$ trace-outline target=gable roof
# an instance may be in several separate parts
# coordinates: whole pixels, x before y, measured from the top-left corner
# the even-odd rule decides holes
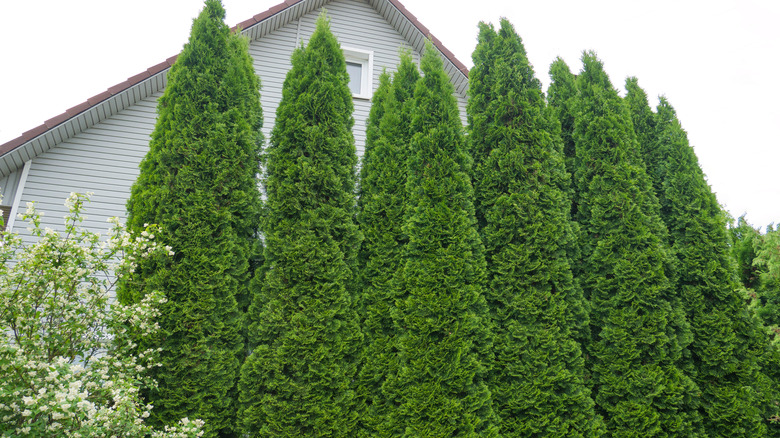
[[[0,177],[4,177],[22,167],[26,162],[68,139],[163,89],[167,83],[167,72],[176,60],[176,55],[88,99],[0,146]],[[397,0],[364,0],[410,43],[412,49],[422,53],[426,39],[430,39],[443,56],[445,63],[445,70],[453,82],[457,91],[464,95],[468,87],[468,69],[410,12]],[[310,12],[320,8],[333,0],[286,0],[281,3],[234,26],[253,42]]]

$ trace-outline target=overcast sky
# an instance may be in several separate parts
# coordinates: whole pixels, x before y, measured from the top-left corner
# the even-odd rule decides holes
[[[503,15],[513,23],[523,39],[528,55],[545,87],[549,86],[548,65],[560,55],[575,73],[581,69],[580,56],[583,50],[596,50],[615,86],[622,93],[626,76],[637,76],[655,108],[658,94],[664,94],[674,106],[719,200],[735,217],[747,212],[748,221],[759,227],[780,220],[780,79],[780,0],[657,0],[651,1],[591,0],[508,1],[504,0],[400,0],[463,62],[471,68],[471,53],[476,43],[478,21],[496,22]],[[7,141],[120,82],[179,52],[187,39],[192,21],[202,7],[202,0],[135,0],[127,3],[102,0],[11,0],[3,2],[0,25],[0,144]],[[223,0],[231,26],[271,7],[282,0]]]

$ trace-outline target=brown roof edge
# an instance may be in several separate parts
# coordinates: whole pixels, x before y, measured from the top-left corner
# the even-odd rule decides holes
[[[444,46],[438,38],[434,37],[426,27],[410,12],[401,4],[399,0],[387,0],[400,12],[419,30],[428,38],[429,38],[437,49],[462,73],[468,78],[469,70],[461,61],[457,59],[451,51]]]
[[[52,117],[42,124],[25,132],[20,136],[0,145],[0,157],[10,152],[51,129],[84,112],[115,95],[120,93],[163,71],[172,66],[178,55],[177,54],[154,66],[117,84],[56,116]],[[432,35],[426,27],[397,0],[387,0],[398,10],[419,30],[430,39],[440,52],[467,77],[469,72],[467,67],[461,62],[436,38]],[[305,0],[284,0],[284,1],[253,17],[238,24],[231,29],[235,31],[238,27],[243,30],[269,18],[288,8]]]

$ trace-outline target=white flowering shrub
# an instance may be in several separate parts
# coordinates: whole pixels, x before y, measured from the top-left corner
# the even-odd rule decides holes
[[[202,435],[202,421],[185,419],[176,426],[156,431],[144,422],[152,407],[141,400],[138,387],[155,384],[144,377],[146,369],[156,365],[156,351],[137,351],[137,340],[155,335],[158,328],[154,322],[158,305],[165,300],[163,293],[151,293],[138,305],[126,306],[113,302],[113,289],[118,280],[132,271],[138,259],[146,257],[166,257],[172,254],[171,249],[157,244],[151,227],[139,238],[132,238],[115,217],[107,238],[82,228],[82,210],[90,195],[71,194],[65,204],[69,209],[63,232],[41,227],[41,215],[32,203],[19,218],[29,223],[29,230],[36,238],[35,243],[26,245],[18,235],[7,233],[0,234],[0,437],[196,437]]]

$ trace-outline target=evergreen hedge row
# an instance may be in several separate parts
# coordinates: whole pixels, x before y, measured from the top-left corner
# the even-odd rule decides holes
[[[166,425],[185,417],[206,419],[206,436],[454,437],[532,436],[536,437],[777,436],[780,351],[738,290],[737,278],[755,289],[761,318],[776,323],[775,235],[763,238],[741,223],[729,242],[725,217],[707,183],[673,109],[664,98],[654,113],[635,77],[626,80],[627,96],[621,100],[594,52],[583,54],[583,69],[576,77],[560,57],[550,66],[551,85],[546,99],[518,34],[506,19],[498,29],[481,23],[467,105],[468,137],[464,133],[454,90],[437,50],[428,42],[418,71],[411,53],[403,53],[395,74],[382,73],[367,124],[366,152],[357,185],[353,109],[344,55],[323,13],[307,45],[294,50],[268,147],[262,152],[260,90],[245,40],[229,32],[219,0],[207,0],[187,45],[170,72],[149,151],[128,202],[129,228],[138,233],[154,222],[175,257],[142,262],[120,289],[119,299],[130,304],[159,289],[168,295],[160,316],[161,335],[140,348],[162,348],[162,366],[153,373],[160,386],[142,390],[154,407],[151,423]],[[266,204],[262,207],[256,174],[263,164]]]

